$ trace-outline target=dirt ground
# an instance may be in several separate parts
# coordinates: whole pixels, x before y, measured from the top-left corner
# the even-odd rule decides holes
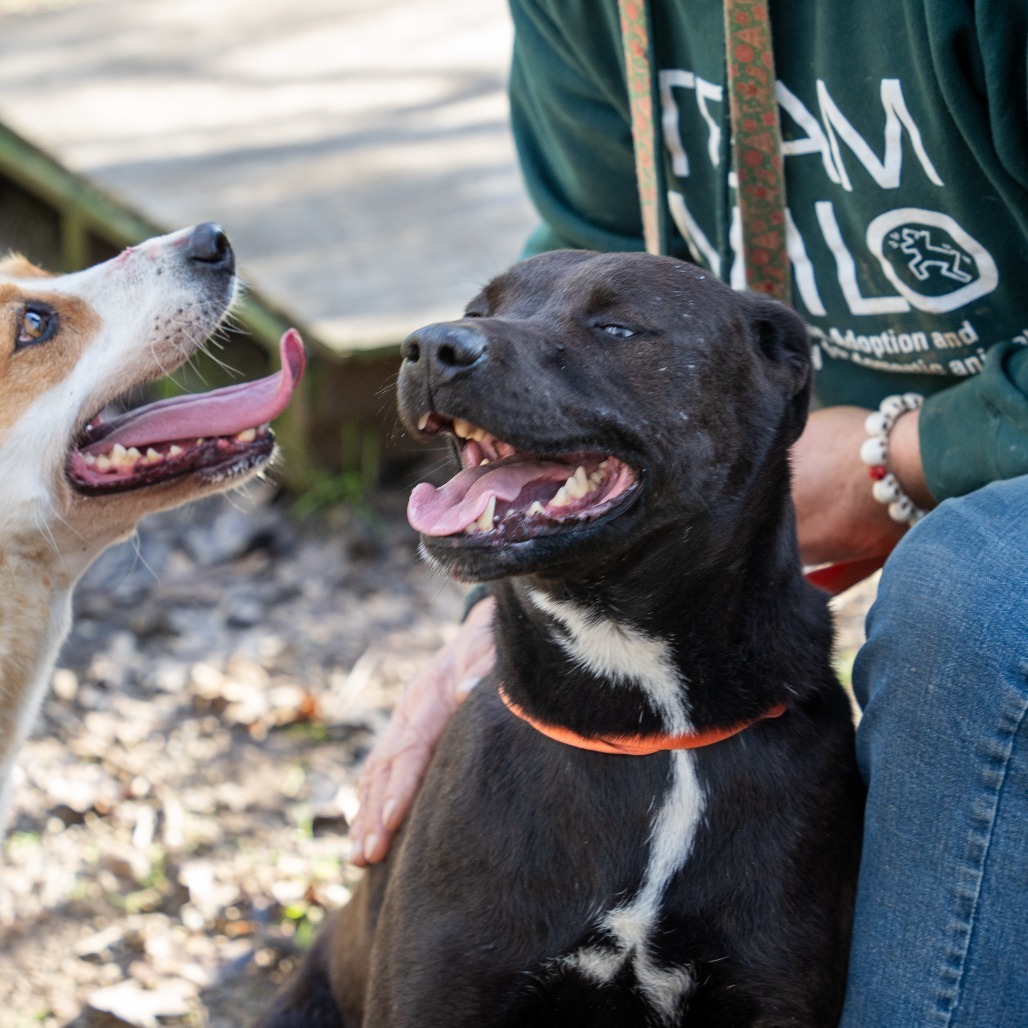
[[[16,771],[12,830],[0,858],[0,1026],[245,1025],[290,969],[327,910],[345,902],[358,873],[348,865],[346,832],[356,804],[356,774],[375,732],[383,726],[398,689],[454,629],[461,592],[422,566],[403,514],[405,491],[384,491],[359,508],[338,508],[297,519],[285,500],[260,487],[244,497],[218,498],[145,521],[135,542],[105,553],[76,592],[77,617],[40,724]],[[849,593],[839,607],[840,663],[845,668],[859,640],[869,589]]]

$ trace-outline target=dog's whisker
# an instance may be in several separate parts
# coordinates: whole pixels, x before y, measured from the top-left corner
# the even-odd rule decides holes
[[[137,527],[126,541],[132,544],[134,558],[133,567],[140,566],[144,568],[151,576],[156,584],[160,584],[160,577],[152,566],[143,555],[142,542],[140,534]]]
[[[35,512],[35,520],[36,526],[39,532],[46,540],[48,544],[60,561],[63,569],[65,566],[64,558],[56,539],[52,528],[49,522],[40,512]]]

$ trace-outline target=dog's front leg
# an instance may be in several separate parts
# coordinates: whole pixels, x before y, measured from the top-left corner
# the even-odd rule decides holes
[[[254,1024],[252,1028],[358,1028],[357,1024],[343,1019],[332,993],[329,972],[333,933],[322,930],[306,955],[298,972],[276,995],[272,1003]]]
[[[360,1028],[364,1021],[364,1009],[375,923],[389,864],[371,867],[357,886],[349,903],[329,917],[304,958],[298,972],[279,992],[253,1028]]]

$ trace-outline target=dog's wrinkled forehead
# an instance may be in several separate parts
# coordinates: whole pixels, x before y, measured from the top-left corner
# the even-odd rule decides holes
[[[687,314],[700,304],[707,319],[736,308],[737,298],[733,291],[701,269],[676,259],[640,253],[599,253],[565,250],[543,254],[520,263],[494,279],[468,305],[468,314],[481,316],[523,318],[545,315],[549,311],[588,313],[601,311],[639,317],[673,308],[680,314]]]

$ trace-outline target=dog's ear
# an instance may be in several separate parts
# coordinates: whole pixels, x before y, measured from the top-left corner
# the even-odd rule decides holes
[[[752,309],[750,325],[753,338],[759,352],[770,366],[771,373],[785,388],[790,399],[789,413],[785,427],[789,444],[795,441],[802,431],[808,417],[812,386],[811,342],[806,325],[796,313],[783,304],[768,298],[750,295]]]

